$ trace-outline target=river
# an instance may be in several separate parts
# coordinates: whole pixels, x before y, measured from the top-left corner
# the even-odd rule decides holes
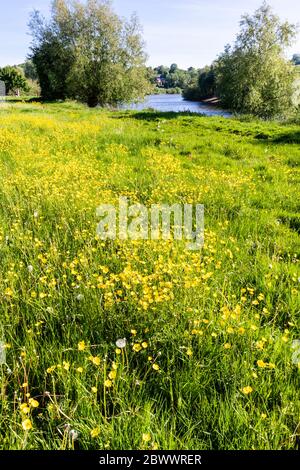
[[[186,111],[204,115],[209,116],[214,116],[231,117],[230,113],[218,108],[214,106],[210,106],[200,102],[189,101],[184,99],[180,94],[162,94],[158,95],[151,95],[147,96],[143,102],[128,104],[130,105],[124,105],[120,108],[131,110],[144,110],[150,108],[162,112],[182,112]]]

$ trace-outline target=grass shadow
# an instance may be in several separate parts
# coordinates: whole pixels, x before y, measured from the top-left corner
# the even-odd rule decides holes
[[[282,144],[300,144],[300,131],[292,131],[294,132],[290,132],[278,135],[278,136],[273,139],[272,138],[272,142]]]
[[[161,120],[162,119],[168,120],[174,119],[180,117],[202,117],[206,115],[194,112],[186,111],[181,112],[167,111],[157,111],[153,110],[137,111],[128,110],[120,113],[116,116],[113,117],[116,119],[130,118],[132,119],[148,121],[148,122]]]

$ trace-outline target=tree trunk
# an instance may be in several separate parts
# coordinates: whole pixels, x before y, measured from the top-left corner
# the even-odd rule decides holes
[[[88,106],[92,108],[96,107],[98,105],[98,101],[99,102],[97,97],[95,96],[89,96],[87,102]]]

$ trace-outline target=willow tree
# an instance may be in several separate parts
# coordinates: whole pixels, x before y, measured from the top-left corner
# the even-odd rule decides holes
[[[288,22],[282,22],[265,2],[253,15],[243,15],[240,24],[241,28],[233,47],[226,46],[224,53],[220,55],[216,67],[217,88],[219,96],[224,106],[238,112],[253,114],[263,118],[283,117],[293,109],[293,97],[295,90],[295,68],[286,57],[285,52],[296,36],[296,27]]]
[[[59,95],[63,98],[68,97],[76,98],[86,102],[91,106],[113,104],[142,98],[147,92],[150,84],[147,79],[146,58],[140,26],[137,17],[132,16],[129,21],[119,17],[113,10],[110,2],[102,0],[89,0],[85,3],[71,0],[55,0],[52,4],[52,13],[50,22],[46,22],[38,12],[34,14],[30,24],[34,39],[32,47],[32,58],[40,78],[42,93],[45,97],[50,87],[52,96]],[[43,91],[43,82],[45,86]]]

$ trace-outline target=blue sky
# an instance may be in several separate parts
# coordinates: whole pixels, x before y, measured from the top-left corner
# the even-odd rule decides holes
[[[116,11],[123,16],[129,16],[133,11],[137,12],[143,27],[149,58],[148,63],[153,66],[163,64],[168,65],[175,62],[181,67],[186,68],[190,66],[198,67],[211,63],[218,53],[222,51],[226,43],[232,42],[238,29],[240,16],[246,12],[252,12],[261,4],[263,0],[114,0],[113,4]],[[23,62],[28,52],[30,41],[27,24],[30,11],[36,8],[46,15],[49,11],[50,0],[0,0],[0,66],[19,63]],[[296,23],[300,23],[300,0],[269,0],[275,11],[283,19]],[[300,52],[300,33],[297,42],[289,53]]]

